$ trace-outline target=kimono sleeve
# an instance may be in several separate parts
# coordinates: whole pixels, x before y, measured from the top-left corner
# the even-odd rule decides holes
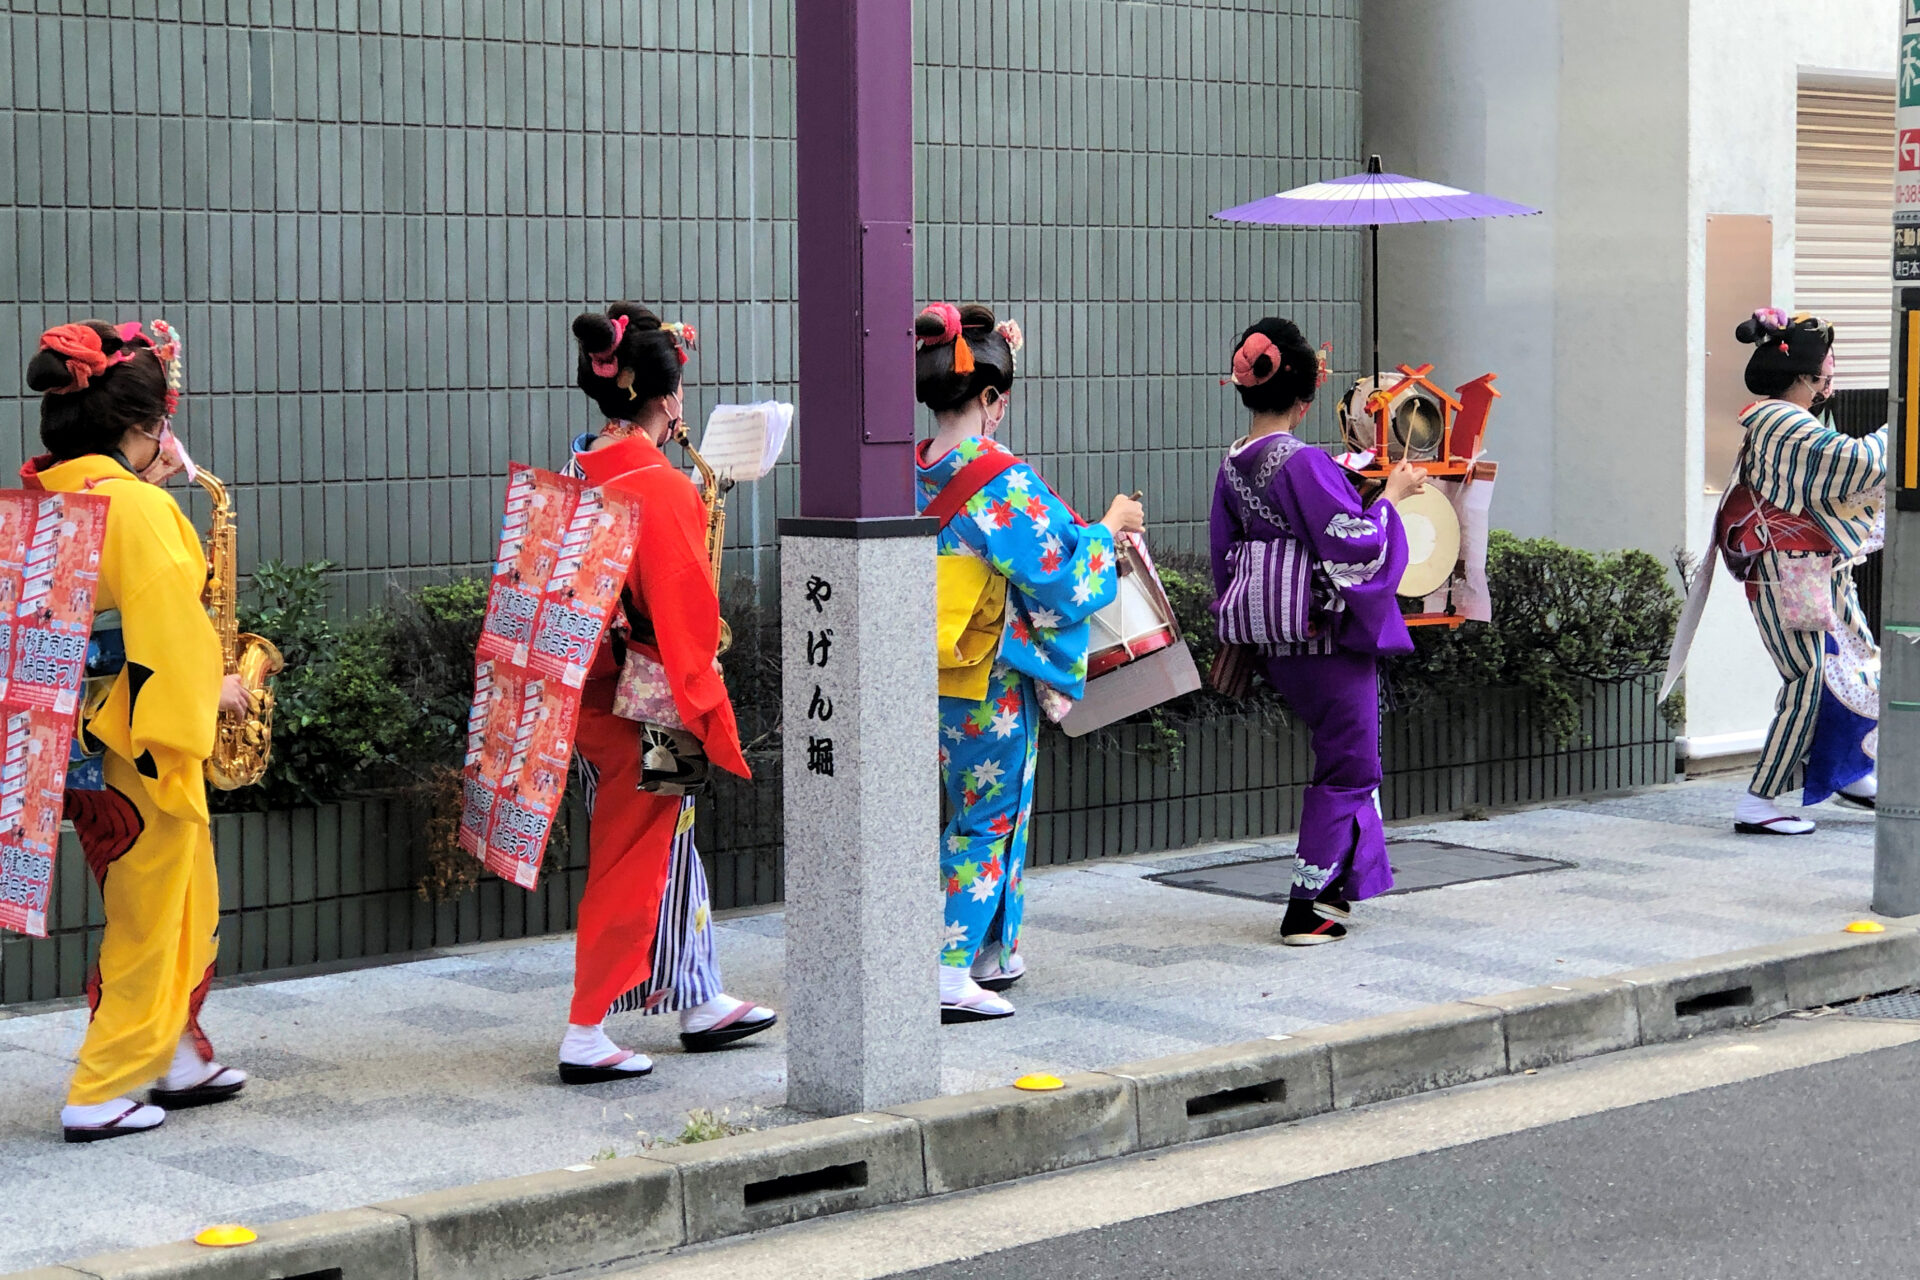
[[[955,524],[967,523],[961,536],[1038,609],[1051,612],[1064,627],[1078,624],[1113,601],[1118,591],[1112,532],[1103,524],[1080,525],[1069,508],[1023,462],[1010,469],[973,498]]]
[[[711,762],[742,778],[751,776],[740,747],[734,712],[722,677],[713,667],[718,652],[720,613],[705,544],[705,518],[699,499],[686,478],[663,468],[654,468],[613,484],[642,496],[642,534],[630,578],[653,625],[659,651],[681,719],[701,742]]]
[[[1822,424],[1809,441],[1809,463],[1803,474],[1800,497],[1807,510],[1819,510],[1830,504],[1886,485],[1888,432],[1885,426],[1872,434],[1856,439]]]
[[[1365,507],[1348,475],[1339,464],[1317,449],[1302,449],[1274,480],[1275,496],[1292,519],[1295,534],[1306,542],[1329,582],[1344,602],[1350,619],[1342,624],[1343,644],[1356,626],[1368,639],[1355,647],[1372,647],[1379,642],[1405,634],[1395,591],[1406,567],[1408,552],[1405,531],[1395,507],[1381,499]]]
[[[202,602],[207,570],[197,539],[170,495],[143,482],[127,481],[101,486],[111,499],[107,539],[101,559],[101,584],[120,611],[126,665],[103,707],[88,723],[88,732],[133,764],[157,806],[174,817],[203,824],[209,821],[203,768],[213,749],[224,665],[217,634]]]
[[[1217,475],[1210,516],[1210,557],[1215,596],[1224,595],[1231,580],[1231,566],[1227,555],[1239,531],[1237,523],[1228,505],[1227,494],[1229,486],[1225,469],[1231,463],[1223,463]]]

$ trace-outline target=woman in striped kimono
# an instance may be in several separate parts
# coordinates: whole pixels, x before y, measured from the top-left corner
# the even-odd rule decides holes
[[[1414,648],[1394,592],[1407,564],[1407,538],[1393,503],[1425,489],[1425,473],[1404,461],[1389,475],[1382,499],[1364,504],[1352,476],[1328,454],[1293,435],[1311,407],[1321,379],[1318,356],[1292,321],[1267,317],[1244,331],[1234,349],[1231,380],[1251,418],[1248,432],[1230,448],[1218,475],[1211,513],[1211,551],[1220,639],[1257,647],[1266,679],[1310,730],[1315,769],[1303,803],[1292,889],[1279,932],[1285,946],[1316,946],[1344,938],[1352,902],[1385,893],[1393,884],[1377,797],[1380,784],[1378,661],[1383,656]]]
[[[682,422],[682,369],[695,338],[690,326],[666,325],[646,307],[619,304],[575,319],[573,330],[580,347],[576,382],[601,411],[607,426],[575,439],[566,474],[628,493],[643,503],[642,531],[616,623],[602,639],[583,692],[575,755],[589,815],[589,875],[579,912],[574,999],[560,1053],[560,1076],[565,1083],[592,1083],[647,1074],[649,1058],[613,1044],[601,1024],[614,1012],[678,1013],[682,1046],[692,1052],[714,1049],[772,1028],[775,1013],[724,993],[716,961],[707,884],[694,841],[694,798],[677,787],[661,787],[641,753],[641,724],[615,712],[618,687],[638,662],[654,679],[662,713],[680,721],[716,767],[747,778],[732,708],[716,657],[720,620],[705,544],[705,513],[693,484],[661,451]]]
[[[1834,328],[1814,317],[1764,309],[1739,326],[1736,337],[1755,347],[1744,376],[1749,390],[1762,398],[1742,412],[1746,436],[1739,476],[1762,502],[1766,544],[1746,582],[1749,603],[1763,642],[1784,681],[1750,790],[1736,802],[1735,828],[1744,834],[1803,835],[1816,829],[1812,821],[1782,812],[1775,800],[1803,777],[1810,752],[1824,761],[1854,759],[1856,766],[1826,780],[1841,800],[1871,809],[1878,794],[1871,761],[1878,703],[1878,654],[1858,598],[1850,567],[1876,546],[1884,531],[1887,428],[1855,440],[1824,424],[1814,413],[1831,392]],[[1839,674],[1841,663],[1828,655],[1846,655],[1844,666],[1863,687],[1836,699],[1827,676]],[[1835,700],[1875,713],[1870,717],[1840,714]],[[1823,798],[1812,785],[1806,801]],[[1859,741],[1834,743],[1835,735]]]

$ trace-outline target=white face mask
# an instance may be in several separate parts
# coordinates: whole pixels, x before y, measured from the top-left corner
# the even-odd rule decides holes
[[[982,435],[988,438],[994,437],[1004,420],[1007,410],[1007,399],[1003,394],[995,398],[993,402],[983,408]]]
[[[156,485],[162,485],[173,476],[184,472],[191,481],[196,478],[197,468],[168,423],[158,433],[140,432],[156,442],[157,450],[153,458],[139,474],[140,479]]]

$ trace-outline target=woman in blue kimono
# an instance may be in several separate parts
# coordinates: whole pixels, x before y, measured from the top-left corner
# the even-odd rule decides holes
[[[934,304],[917,319],[916,395],[934,414],[939,430],[917,450],[918,506],[943,521],[938,546],[940,557],[970,557],[986,563],[981,577],[1004,583],[1004,621],[997,624],[997,650],[983,660],[985,695],[940,697],[941,767],[950,813],[940,854],[946,905],[940,984],[943,1023],[1010,1017],[1014,1007],[999,994],[1025,974],[1018,948],[1023,901],[1022,879],[1033,799],[1042,698],[1059,705],[1084,693],[1090,616],[1117,597],[1114,537],[1145,527],[1141,503],[1118,495],[1101,521],[1085,525],[1034,471],[993,440],[1007,413],[1021,338],[1017,324],[998,324],[988,308]]]

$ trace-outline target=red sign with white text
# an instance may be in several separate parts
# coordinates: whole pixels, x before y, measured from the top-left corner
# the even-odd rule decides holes
[[[109,502],[105,495],[0,491],[0,928],[44,938],[70,753],[82,688]]]
[[[565,790],[585,674],[618,602],[639,535],[639,509],[631,500],[565,476],[516,464],[510,474],[502,531],[485,621],[476,656],[475,696],[470,715],[459,841],[495,874],[531,890]]]

